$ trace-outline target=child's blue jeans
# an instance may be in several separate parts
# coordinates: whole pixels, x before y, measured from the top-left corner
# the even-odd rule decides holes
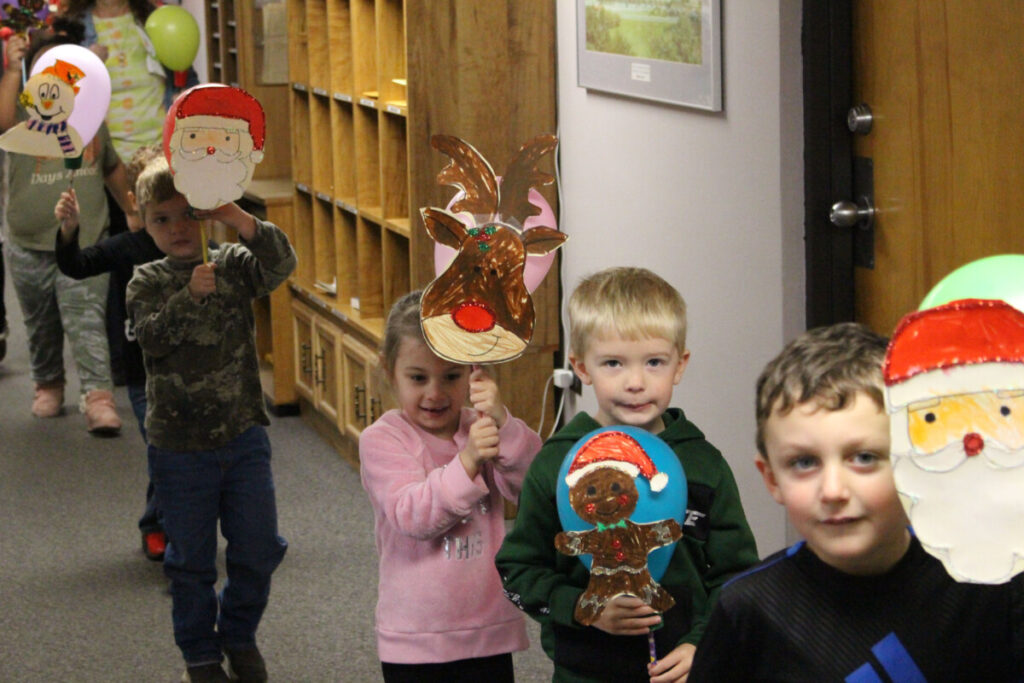
[[[222,648],[252,647],[259,622],[268,601],[272,574],[286,553],[287,543],[278,533],[274,485],[271,470],[271,450],[265,428],[255,425],[224,446],[213,450],[190,452],[169,451],[150,445],[148,452],[151,471],[169,542],[164,561],[165,574],[171,579],[172,613],[175,640],[188,666],[221,661]],[[226,541],[227,578],[219,596],[215,593],[218,518]]]

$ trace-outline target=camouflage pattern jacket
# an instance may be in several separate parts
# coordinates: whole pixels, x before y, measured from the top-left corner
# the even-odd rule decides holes
[[[258,228],[252,241],[226,244],[209,252],[209,261],[216,264],[216,292],[196,303],[186,289],[197,261],[187,262],[165,258],[138,267],[127,288],[127,305],[144,358],[147,373],[146,394],[148,404],[145,424],[150,445],[169,450],[184,451],[208,450],[222,446],[254,424],[269,424],[260,383],[251,300],[267,294],[284,282],[296,266],[296,256],[285,234],[273,224],[257,220]]]

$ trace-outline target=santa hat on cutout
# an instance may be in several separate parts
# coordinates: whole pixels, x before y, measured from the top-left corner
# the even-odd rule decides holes
[[[668,476],[662,472],[658,472],[653,462],[637,441],[626,433],[618,431],[606,431],[593,436],[579,448],[570,466],[565,480],[570,489],[587,473],[599,468],[607,467],[619,470],[635,478],[641,474],[648,479],[652,491],[660,492],[668,482]]]
[[[912,402],[937,397],[988,390],[1024,390],[1024,313],[1001,300],[979,299],[961,299],[939,306],[908,314],[898,324],[887,349],[883,372],[891,410]]]
[[[181,93],[169,108],[165,119],[163,145],[165,155],[170,163],[170,139],[178,122],[188,117],[191,123],[204,127],[224,127],[226,122],[241,120],[247,123],[247,130],[253,140],[255,162],[261,161],[265,137],[265,113],[258,100],[244,90],[218,83],[209,83],[195,86]]]

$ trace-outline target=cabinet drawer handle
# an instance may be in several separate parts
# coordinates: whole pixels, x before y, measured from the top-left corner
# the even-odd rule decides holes
[[[381,400],[375,397],[370,397],[370,413],[369,420],[372,424],[380,415],[377,409],[377,406],[382,404]]]
[[[326,386],[326,357],[325,359],[326,350],[322,350],[321,353],[316,355],[316,365],[314,366],[315,372],[315,383],[319,386]]]
[[[366,391],[365,387],[358,385],[354,386],[354,414],[356,419],[365,422],[366,418],[366,413],[363,404],[363,397]]]
[[[311,345],[307,343],[301,343],[300,361],[301,373],[304,375],[312,375],[312,368],[310,365],[310,359]]]

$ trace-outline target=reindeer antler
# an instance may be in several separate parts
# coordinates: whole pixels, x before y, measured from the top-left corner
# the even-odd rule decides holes
[[[509,163],[501,182],[498,212],[503,221],[512,224],[521,229],[527,218],[541,213],[541,209],[529,202],[528,196],[530,188],[550,184],[555,179],[552,175],[538,170],[536,166],[541,157],[555,149],[558,141],[554,134],[540,134],[522,146]]]
[[[491,166],[477,150],[463,140],[449,135],[437,134],[431,137],[431,143],[434,148],[450,157],[452,161],[437,175],[437,181],[443,185],[450,185],[458,188],[464,192],[464,197],[450,207],[454,213],[466,211],[476,216],[483,215],[493,218],[498,213],[498,190],[497,179]]]

